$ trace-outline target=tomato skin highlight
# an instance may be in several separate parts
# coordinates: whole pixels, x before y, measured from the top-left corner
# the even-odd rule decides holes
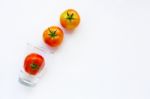
[[[62,29],[57,26],[50,26],[52,27],[48,27],[43,33],[43,40],[47,45],[52,47],[56,47],[60,46],[62,42],[64,37],[64,33],[63,33]]]
[[[28,55],[27,55],[24,61],[24,68],[25,72],[26,72],[31,75],[35,75],[39,73],[44,67],[45,63],[44,58],[40,55],[36,53],[32,53]]]
[[[69,30],[73,30],[74,29],[79,25],[80,21],[80,17],[78,13],[78,12],[73,9],[68,9],[64,11],[60,16],[60,23],[65,29]]]

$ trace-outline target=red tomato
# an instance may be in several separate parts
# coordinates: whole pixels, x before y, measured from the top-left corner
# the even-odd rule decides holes
[[[60,22],[63,27],[69,30],[73,30],[74,29],[79,25],[80,21],[80,17],[78,13],[78,12],[73,9],[68,9],[64,11],[60,16]]]
[[[46,44],[52,47],[56,47],[60,45],[62,43],[64,36],[64,34],[62,30],[60,30],[62,29],[56,26],[52,26],[48,28],[44,31],[43,35],[43,39]]]
[[[28,74],[35,75],[40,72],[43,68],[45,64],[44,58],[40,55],[36,53],[32,53],[27,56],[26,57],[24,61],[24,69]]]

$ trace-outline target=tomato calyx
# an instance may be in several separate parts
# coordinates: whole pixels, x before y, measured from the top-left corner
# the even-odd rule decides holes
[[[33,71],[34,70],[35,70],[39,69],[39,65],[35,64],[36,63],[31,63],[30,65]]]
[[[48,35],[53,38],[54,38],[58,35],[56,33],[57,31],[58,30],[52,31],[51,31],[48,27],[49,33]]]
[[[67,19],[71,22],[74,18],[73,17],[74,13],[69,14],[67,11],[67,18],[65,19]]]

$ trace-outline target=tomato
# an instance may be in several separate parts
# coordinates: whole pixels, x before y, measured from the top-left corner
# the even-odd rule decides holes
[[[40,55],[36,53],[32,53],[28,55],[27,55],[24,61],[24,69],[28,74],[35,75],[40,72],[43,68],[45,64],[44,58]]]
[[[64,11],[60,16],[60,22],[62,26],[68,30],[73,30],[74,29],[79,25],[80,21],[80,17],[78,13],[78,12],[73,9],[68,9]]]
[[[64,36],[64,34],[62,30],[60,30],[62,29],[57,26],[52,26],[48,28],[44,31],[43,35],[43,39],[46,44],[52,47],[57,47],[58,46],[62,43]]]

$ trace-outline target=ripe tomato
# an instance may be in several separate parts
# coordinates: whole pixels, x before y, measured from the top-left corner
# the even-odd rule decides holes
[[[45,64],[44,58],[40,55],[36,53],[32,53],[27,56],[26,57],[24,61],[24,69],[28,74],[35,75],[40,72],[43,68]]]
[[[73,30],[74,29],[79,25],[80,21],[80,17],[78,13],[78,12],[73,9],[68,9],[64,11],[60,16],[60,22],[63,27],[69,30]]]
[[[60,45],[62,43],[64,36],[64,34],[62,30],[60,30],[62,29],[56,26],[52,26],[48,28],[44,31],[43,35],[43,39],[46,44],[52,47],[56,47]]]

